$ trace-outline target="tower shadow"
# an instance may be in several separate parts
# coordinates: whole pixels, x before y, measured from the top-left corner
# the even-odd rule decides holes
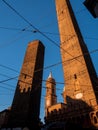
[[[66,98],[67,104],[64,103],[58,103],[58,105],[61,104],[63,106],[63,105],[67,107],[63,107],[62,107],[58,109],[57,106],[57,104],[51,107],[53,107],[54,107],[54,109],[48,113],[47,117],[45,117],[45,120],[46,124],[44,125],[48,126],[47,129],[48,130],[59,130],[57,129],[64,130],[81,129],[94,129],[98,128],[98,110],[96,110],[91,106],[86,103],[86,102],[81,99],[72,99],[71,97],[67,96]],[[50,110],[51,108],[50,106]]]

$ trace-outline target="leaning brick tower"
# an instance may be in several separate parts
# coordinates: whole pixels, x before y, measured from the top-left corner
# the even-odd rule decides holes
[[[98,115],[97,117],[98,109],[98,103],[97,105],[98,99],[98,81],[96,72],[94,67],[88,50],[86,45],[84,41],[80,30],[73,11],[71,5],[70,0],[55,0],[57,16],[59,30],[60,36],[60,46],[62,62],[63,70],[64,74],[64,78],[65,84],[63,92],[64,103],[65,103],[69,106],[70,110],[71,108],[75,111],[72,112],[75,114],[70,116],[74,118],[76,114],[75,113],[76,109],[79,114],[80,119],[83,124],[81,125],[86,124],[82,122],[86,122],[87,124],[85,126],[90,123],[87,123],[88,122],[92,122],[93,125],[98,128]],[[77,115],[77,122],[80,123]],[[85,115],[84,117],[82,116]],[[90,117],[90,121],[89,119]]]
[[[70,4],[69,0],[56,0],[56,7],[58,22],[59,29],[60,35],[60,42],[61,42],[60,46],[62,61],[64,76],[65,83],[66,85],[64,88],[63,97],[64,95],[64,102],[66,102],[66,97],[69,97],[67,101],[68,102],[72,101],[69,99],[81,99],[87,103],[89,105],[93,106],[97,105],[97,99],[98,99],[96,91],[97,85],[96,87],[97,76],[91,59],[87,48],[85,42],[84,44],[83,38],[80,31]]]
[[[42,83],[43,70],[44,58],[44,46],[41,42],[41,41],[36,40],[29,43],[26,51],[23,63],[19,77],[15,93],[12,104],[10,117],[9,118],[9,123],[8,121],[9,127],[15,127],[13,128],[17,127],[24,128],[22,127],[31,128],[29,129],[36,128],[37,130],[37,126],[39,122],[40,106],[41,93]]]

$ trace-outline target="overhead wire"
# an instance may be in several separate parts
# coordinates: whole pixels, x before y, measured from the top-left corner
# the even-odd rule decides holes
[[[30,31],[25,28],[21,29],[22,28],[16,28],[8,27],[0,26],[1,29],[13,30],[18,31],[24,31],[22,32],[26,31]]]
[[[26,22],[36,30],[34,31],[37,31],[49,40],[53,43],[55,43],[55,45],[59,47],[60,48],[61,48],[58,44],[47,36],[43,33],[40,31],[33,25],[25,18],[17,11],[8,3],[4,0],[1,0],[10,8],[19,16]],[[66,53],[67,53],[72,56],[69,52],[66,51]],[[78,60],[77,57],[76,60]],[[65,50],[64,49],[64,51],[65,51]]]
[[[6,81],[14,79],[15,78],[11,78],[7,80],[3,80],[2,82],[6,82]],[[9,90],[13,90],[13,89],[0,86],[1,87]],[[26,84],[29,84],[32,85],[26,81],[27,82],[20,80],[22,82]],[[64,83],[56,82],[56,84],[63,84],[64,86]],[[75,84],[71,84],[65,83],[67,85],[71,85],[71,86]],[[80,83],[80,86],[90,86],[88,85],[83,85],[85,84],[81,85]],[[56,88],[56,90],[62,90],[60,88]],[[47,80],[43,80],[41,81],[48,82]],[[47,88],[42,86],[41,88],[45,88],[45,89]],[[1,83],[1,82],[0,81],[0,83]],[[35,89],[36,89],[36,88],[35,87]],[[34,89],[34,91],[35,91],[35,90]]]
[[[33,25],[26,19],[21,15],[19,14],[21,13],[19,13],[10,5],[4,0],[3,1],[6,5],[7,3],[7,7],[8,6],[18,15],[23,19],[31,26]],[[44,34],[45,33],[47,32],[41,32],[36,28],[33,26],[34,29],[37,29],[37,31],[31,31],[32,32],[37,32],[38,31],[39,32]],[[20,31],[30,31],[30,30],[23,29]],[[13,29],[14,29],[14,28],[13,27]],[[48,38],[48,40],[49,40],[49,39]],[[53,42],[53,41],[52,40],[52,42]],[[60,47],[60,46],[59,45],[59,47]]]
[[[7,47],[9,47],[5,45],[9,45],[13,43],[14,43],[21,38],[25,37],[24,36],[20,36],[20,37],[13,38],[11,41],[4,44],[4,43],[0,45],[0,49],[1,48],[6,46]],[[23,30],[23,32],[24,32],[24,31]]]
[[[5,80],[0,81],[0,83],[7,82],[5,81],[11,80],[16,78],[17,77],[12,77],[14,78],[10,78]],[[29,84],[31,85],[32,84],[21,80],[20,81],[24,83]],[[59,82],[54,82],[57,84],[63,84],[64,86],[64,83]],[[82,84],[84,85],[80,84],[80,86],[88,86],[90,85]],[[50,83],[52,82],[45,80],[41,80],[45,82],[50,82]],[[73,84],[65,83],[67,85],[75,85]],[[58,87],[57,90],[60,90]],[[41,88],[45,88],[47,87],[43,87]],[[8,88],[6,89],[11,89],[9,88]],[[1,87],[1,86],[0,85],[0,87]]]
[[[78,58],[79,57],[75,58],[74,57],[73,55],[72,55],[67,51],[62,48],[54,41],[42,32],[33,25],[31,24],[33,23],[31,23],[17,11],[8,3],[4,0],[1,0],[10,8],[19,16],[32,27],[36,30],[32,32],[38,32],[45,37],[50,41],[56,45],[58,47],[62,49],[68,54],[74,58],[76,60],[80,62],[82,62],[76,58]]]
[[[35,88],[33,92],[35,92],[37,88]],[[87,85],[79,85],[82,86],[89,86]],[[62,90],[58,88],[57,88],[56,90]],[[67,84],[70,85],[74,85],[72,84]],[[40,87],[43,88],[47,88],[45,87]],[[7,88],[6,87],[6,89],[7,89]]]
[[[0,85],[0,88],[6,89],[12,91],[14,91],[14,89],[3,86]]]
[[[72,58],[73,59],[66,60],[63,62],[59,62],[55,64],[49,65],[51,66],[47,66],[43,68],[41,68],[35,71],[36,72],[50,68],[58,65],[66,62],[68,63],[70,61],[74,59]],[[1,67],[11,70],[18,73],[20,72],[10,67],[8,67],[4,65],[0,64]],[[94,49],[96,50],[93,50],[88,53],[84,53],[84,55],[89,55],[89,54],[93,53],[98,52],[98,49]],[[84,56],[82,55],[77,56],[79,57]],[[4,76],[6,75],[0,74]],[[21,73],[24,74],[25,76],[25,73]],[[30,76],[27,74],[26,74],[26,75]],[[76,56],[76,58],[77,58],[77,57]],[[18,76],[17,75],[17,77],[18,77]]]
[[[5,82],[9,80],[13,80],[14,78],[9,78],[5,80],[2,80],[2,82],[0,81],[0,83]],[[27,81],[26,82],[25,81],[20,80],[22,82],[27,84],[30,84],[31,85],[31,83],[28,83]],[[56,84],[63,84],[64,85],[64,83],[61,82],[55,82]],[[46,80],[42,80],[43,82],[51,82]],[[65,83],[66,85],[73,85],[73,84]],[[88,85],[85,85],[84,84],[82,85],[80,84],[80,86],[88,86]],[[84,73],[84,70],[82,74]],[[44,86],[43,88],[45,88]],[[79,72],[80,73],[80,72]],[[80,74],[79,75],[80,75]],[[16,78],[16,77],[15,77]],[[73,77],[72,77],[73,78]]]
[[[0,83],[6,82],[10,80],[12,80],[17,78],[17,76],[13,77],[3,80],[0,81]]]
[[[5,27],[0,27],[2,29],[6,29],[11,30],[9,29],[14,30],[16,30],[24,32],[24,31],[27,32],[25,31],[30,32],[36,33],[35,32],[37,31],[30,30],[25,28],[21,29],[17,28]],[[42,18],[46,17],[41,15],[41,18],[44,19]],[[50,17],[49,16],[49,15],[46,14],[46,16]],[[12,43],[14,41],[9,42]],[[18,39],[14,40],[15,41]],[[50,11],[51,11],[51,10],[50,9]],[[39,20],[38,21],[39,23]],[[29,26],[30,28],[30,25]],[[42,28],[42,27],[41,26],[41,28]],[[41,20],[41,21],[42,21],[42,20]]]
[[[23,31],[28,32],[32,32],[34,33],[37,32],[29,29],[23,28],[24,29],[18,28],[13,27],[15,28],[12,27],[6,27],[0,26],[1,29],[13,30],[14,32],[14,30],[19,31],[25,32]],[[50,25],[50,23],[47,25],[43,24],[45,25],[39,28],[43,29],[42,28],[50,27],[49,26],[53,24],[51,23]],[[46,17],[41,15],[41,19],[44,19],[42,18]],[[49,18],[49,15],[45,15],[48,16]],[[39,23],[39,20],[38,21]],[[43,20],[41,20],[41,21],[42,21]],[[50,21],[50,20],[49,19],[49,21]],[[37,22],[37,21],[36,20],[36,22]],[[40,23],[41,23],[41,22],[40,21]],[[30,27],[30,26],[29,25],[29,27]]]
[[[22,31],[26,31],[24,28]],[[98,51],[97,49],[93,52]]]
[[[7,86],[11,88],[15,88],[15,86],[4,82],[2,84]]]
[[[3,83],[8,81],[11,80],[18,78],[18,76],[11,78],[13,77],[9,78],[10,77],[4,74],[1,74],[0,72],[0,76],[1,75],[8,78],[8,79],[0,81],[0,83]],[[16,72],[19,73],[19,71],[16,71],[16,70],[6,66],[2,65],[0,65],[0,66],[5,68]],[[31,85],[30,83],[20,80],[22,82],[26,84],[30,84]],[[56,83],[58,84],[62,84],[64,83],[58,82]],[[26,75],[28,74],[23,73],[21,74]],[[46,82],[46,80],[41,80],[44,82]],[[31,78],[33,77],[31,76],[30,76]],[[28,76],[29,76],[30,75],[28,75]],[[7,85],[8,85],[8,84],[7,83]],[[9,86],[10,86],[10,85],[9,84]]]
[[[43,33],[30,22],[24,17],[15,9],[7,2],[5,0],[1,0],[12,10],[20,17],[27,23],[32,27],[34,28],[36,32],[40,32],[38,33],[40,34],[50,41],[52,43],[63,50],[65,52],[72,57],[74,57],[74,56],[64,49],[53,40]],[[81,63],[83,64],[81,61],[76,58],[75,60],[76,60]]]
[[[24,31],[26,30],[22,30],[20,31]],[[28,30],[27,29],[27,31],[28,31]],[[49,39],[48,38],[48,40],[49,40]]]
[[[17,30],[20,31],[27,32],[31,32],[36,33],[36,31],[30,29],[22,28],[24,29],[18,28],[8,27],[4,27],[0,26],[0,28],[5,29],[17,31]],[[63,34],[56,33],[54,32],[55,33],[50,32],[46,32],[42,31],[42,33],[53,35],[59,35],[57,36],[62,35],[66,36]],[[98,40],[98,38],[94,37],[92,37],[84,36],[84,39],[97,40]]]
[[[43,35],[43,33],[38,30],[35,29],[38,29],[33,27],[35,30],[36,31],[37,31],[47,38],[49,40],[52,42],[55,42],[49,38],[45,35]],[[33,25],[29,23],[31,27]],[[22,15],[20,15],[17,13],[20,17]],[[58,44],[56,44],[57,45],[58,47]],[[6,0],[2,0],[4,1]],[[22,18],[24,18],[23,16]],[[25,18],[24,20],[26,20]],[[98,51],[97,49],[96,51]],[[14,11],[15,11],[15,10],[14,9]],[[59,47],[60,47],[61,46],[59,46]]]

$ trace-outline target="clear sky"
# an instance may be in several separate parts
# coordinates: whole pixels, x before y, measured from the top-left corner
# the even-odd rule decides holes
[[[29,42],[37,39],[42,41],[45,47],[45,51],[44,66],[47,69],[44,69],[43,74],[43,80],[47,79],[50,72],[51,72],[57,83],[56,88],[57,86],[57,96],[58,102],[63,102],[63,99],[61,95],[64,85],[63,75],[62,64],[60,64],[61,60],[60,52],[60,48],[55,45],[55,43],[59,45],[61,45],[60,44],[57,19],[56,17],[55,0],[4,0],[14,8],[12,9],[6,4],[5,4],[3,0],[0,0],[0,111],[1,111],[11,106],[18,78],[23,61],[27,45]],[[97,73],[98,75],[98,57],[97,59],[98,53],[98,18],[95,19],[88,11],[83,4],[84,0],[70,0],[78,23],[82,34],[86,44],[90,52],[95,51],[92,53],[90,53]],[[44,113],[44,106],[45,86],[45,82],[43,82],[41,100],[41,118],[43,121]],[[34,33],[35,29],[33,28],[37,28],[42,34],[38,32]],[[18,13],[15,12],[16,9]],[[45,36],[41,35],[44,34]]]

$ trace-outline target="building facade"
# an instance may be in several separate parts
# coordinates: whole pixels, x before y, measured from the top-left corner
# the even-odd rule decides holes
[[[97,85],[98,87],[98,82],[96,72],[94,67],[88,50],[84,41],[80,30],[78,25],[74,14],[69,0],[55,0],[58,24],[60,36],[60,46],[62,62],[64,75],[64,80],[65,84],[64,89],[62,94],[64,99],[64,104],[68,105],[63,109],[62,108],[56,111],[52,110],[49,114],[45,119],[46,123],[48,124],[51,122],[59,121],[63,122],[62,121],[66,122],[66,130],[68,124],[72,124],[85,128],[91,128],[95,127],[98,128],[98,114],[97,116],[98,108],[98,90]]]

